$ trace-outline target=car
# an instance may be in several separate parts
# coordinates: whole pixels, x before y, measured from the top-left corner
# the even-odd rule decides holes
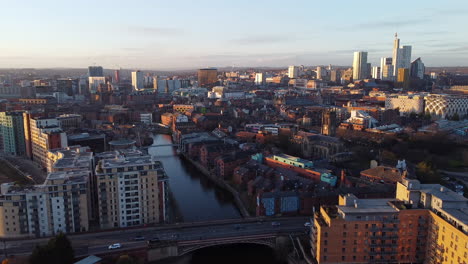
[[[311,225],[311,223],[309,222],[307,222],[303,225],[306,227],[310,227]]]
[[[278,222],[272,222],[272,224],[271,222],[272,226],[279,226],[282,224]]]
[[[145,240],[145,237],[140,235],[141,236],[137,236],[132,239],[135,241],[141,241]]]
[[[120,243],[115,243],[111,245],[109,245],[108,249],[110,250],[114,249],[118,249],[122,247]]]

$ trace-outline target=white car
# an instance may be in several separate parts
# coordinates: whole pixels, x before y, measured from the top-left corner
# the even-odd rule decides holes
[[[122,247],[120,243],[114,243],[116,244],[109,245],[108,249],[110,250],[114,249],[118,249]]]
[[[303,225],[306,227],[310,227],[311,225],[311,223],[309,222],[307,222]]]

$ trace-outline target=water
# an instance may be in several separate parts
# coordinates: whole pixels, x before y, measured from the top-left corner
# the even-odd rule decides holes
[[[235,205],[232,196],[226,192],[217,188],[202,175],[199,171],[186,161],[182,161],[176,153],[176,149],[170,146],[164,147],[150,147],[148,152],[162,162],[165,170],[169,178],[169,186],[175,199],[174,203],[177,211],[181,214],[175,217],[177,222],[190,222],[214,220],[240,218],[240,214]],[[172,144],[170,135],[161,135],[159,134],[154,136],[154,145]]]
[[[155,264],[233,264],[286,264],[287,262],[280,261],[275,258],[275,254],[273,250],[267,246],[252,244],[232,244],[228,245],[224,245],[205,248],[200,249],[190,254],[184,255],[184,256],[171,259],[162,260],[154,263]]]

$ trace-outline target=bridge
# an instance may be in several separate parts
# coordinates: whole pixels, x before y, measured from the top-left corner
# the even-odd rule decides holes
[[[304,234],[308,230],[303,224],[310,219],[306,217],[290,217],[286,218],[253,218],[187,223],[169,224],[151,227],[143,227],[104,231],[94,233],[72,234],[68,236],[73,246],[77,257],[92,255],[102,256],[123,254],[137,251],[145,253],[151,261],[173,256],[181,256],[202,248],[226,244],[243,243],[260,244],[274,248],[281,246],[284,241],[289,240],[288,236]],[[5,241],[5,249],[7,254],[20,255],[29,255],[36,245],[45,245],[49,238],[39,238]],[[108,246],[114,243],[121,243],[122,248],[117,250],[109,250]],[[149,245],[147,240],[156,240],[158,241]],[[135,240],[139,235],[142,240]]]

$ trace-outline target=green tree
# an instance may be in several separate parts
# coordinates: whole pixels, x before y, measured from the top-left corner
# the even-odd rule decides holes
[[[119,257],[116,263],[117,264],[137,264],[137,263],[133,258],[128,255],[123,255]]]
[[[441,179],[440,176],[435,167],[431,162],[427,161],[421,161],[423,162],[419,162],[416,166],[416,174],[421,183],[440,183]]]
[[[455,121],[459,121],[460,119],[459,115],[457,114],[459,113],[454,113],[456,114],[452,115],[451,120]]]
[[[47,245],[40,246],[36,246],[31,255],[29,261],[30,264],[40,264],[44,263],[51,264],[74,264],[74,252],[70,242],[64,234],[61,233],[48,241]]]

